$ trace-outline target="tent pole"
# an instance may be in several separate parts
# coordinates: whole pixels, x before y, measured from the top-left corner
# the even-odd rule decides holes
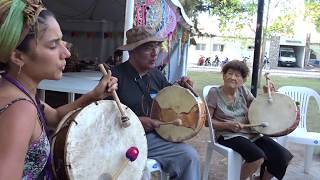
[[[126,44],[126,31],[132,28],[133,27],[134,13],[134,1],[136,0],[126,0],[126,7],[125,20],[124,31],[123,40],[123,44]],[[123,59],[122,57],[123,61],[124,61],[128,60],[129,56],[129,55],[127,51],[124,51],[123,54]]]

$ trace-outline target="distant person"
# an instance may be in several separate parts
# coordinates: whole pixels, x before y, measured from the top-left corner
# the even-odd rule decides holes
[[[115,51],[114,51],[113,55],[109,57],[107,61],[106,62],[107,65],[111,67],[115,66],[119,64],[121,64],[122,60],[122,51],[117,50]]]
[[[205,66],[211,66],[211,61],[210,63],[211,59],[210,57],[207,57],[205,61]]]
[[[223,62],[222,60],[222,66],[223,66],[229,62],[229,60],[227,56]]]
[[[263,66],[265,69],[269,69],[270,68],[270,64],[269,59],[265,54],[263,62]]]
[[[213,61],[214,66],[219,66],[220,61],[218,55],[215,55],[214,63]]]
[[[246,64],[247,64],[249,57],[244,56],[243,58],[243,62]]]

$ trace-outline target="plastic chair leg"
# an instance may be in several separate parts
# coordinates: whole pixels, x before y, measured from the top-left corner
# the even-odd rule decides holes
[[[228,175],[227,179],[230,180],[239,180],[240,178],[241,169],[242,163],[242,158],[238,153],[234,152],[231,153],[233,154],[228,155]]]
[[[313,154],[314,150],[314,146],[309,145],[305,145],[305,153],[304,157],[305,155],[304,162],[304,172],[306,173],[310,173],[310,170],[312,162]]]
[[[143,177],[144,179],[142,180],[150,180],[151,178],[151,173],[154,172],[159,172],[160,174],[159,180],[167,180],[167,175],[163,170],[162,172],[161,166],[157,161],[152,159],[148,159],[147,161],[146,170],[147,171],[144,175]]]
[[[160,180],[167,180],[168,178],[167,174],[165,172],[161,171],[160,174]]]
[[[211,160],[212,154],[213,149],[211,144],[209,142],[207,146],[206,157],[205,156],[206,161],[204,167],[203,175],[202,180],[208,180],[209,174],[209,169]]]

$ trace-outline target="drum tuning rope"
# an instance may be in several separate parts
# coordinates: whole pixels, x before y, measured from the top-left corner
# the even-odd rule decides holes
[[[134,147],[130,147],[126,152],[126,158],[121,164],[120,168],[117,169],[115,173],[113,173],[112,178],[112,180],[117,180],[117,179],[121,173],[128,164],[130,162],[132,162],[136,160],[138,156],[139,152],[138,148],[133,146]]]
[[[120,111],[121,115],[121,126],[125,128],[129,126],[130,126],[130,124],[128,116],[127,117],[124,111],[121,106],[121,104],[118,96],[115,90],[113,90],[112,93],[112,95],[114,99],[116,102],[117,106]],[[104,76],[108,76],[108,73],[104,67],[104,65],[102,64],[97,65],[99,66],[101,72]]]

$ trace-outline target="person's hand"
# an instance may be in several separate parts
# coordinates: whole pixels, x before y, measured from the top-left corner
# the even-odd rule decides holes
[[[142,124],[145,131],[145,132],[149,132],[155,129],[155,128],[159,128],[160,127],[159,123],[158,123],[154,120],[151,119],[151,118],[144,116],[143,116],[139,117],[139,118]]]
[[[176,82],[181,86],[187,88],[189,87],[185,84],[189,84],[192,88],[193,86],[193,82],[189,77],[183,76]]]
[[[227,125],[227,129],[228,129],[233,132],[239,132],[243,127],[241,123],[237,122],[228,122]]]
[[[104,76],[103,77],[100,81],[98,85],[95,88],[92,93],[94,98],[98,100],[106,98],[108,96],[112,95],[112,91],[113,91],[117,90],[118,86],[118,82],[117,84],[118,79],[115,77],[113,77],[110,70],[107,70],[108,74]]]

